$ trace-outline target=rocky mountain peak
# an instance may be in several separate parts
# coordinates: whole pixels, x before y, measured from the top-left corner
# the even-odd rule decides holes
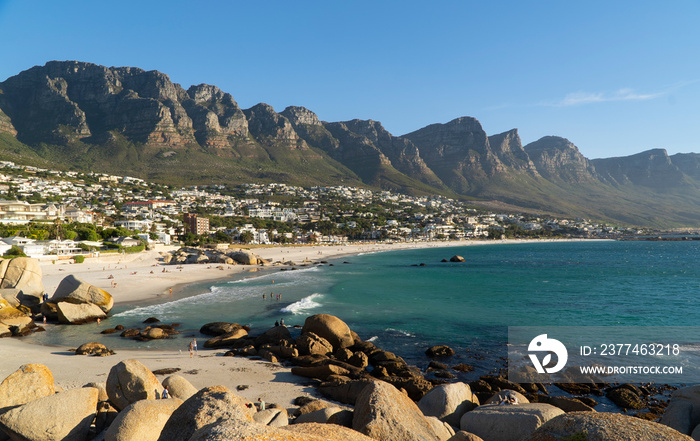
[[[539,174],[547,179],[554,180],[560,180],[569,183],[574,183],[587,182],[596,179],[597,174],[595,168],[591,162],[582,155],[576,146],[567,139],[556,136],[547,136],[525,146],[524,149],[534,164]]]
[[[524,149],[517,129],[513,129],[506,132],[488,137],[490,147],[494,153],[505,166],[511,167],[517,170],[524,170],[532,174],[538,174],[535,166],[527,153]]]
[[[290,121],[284,116],[275,112],[273,107],[264,103],[260,103],[248,109],[244,110],[247,120],[250,133],[257,137],[266,137],[289,141],[296,141],[300,140]]]
[[[479,121],[471,117],[461,117],[444,124],[433,124],[401,137],[411,141],[418,149],[424,161],[446,185],[458,192],[465,193],[473,192],[486,182],[487,178],[503,170],[503,165],[490,148],[488,138]]]
[[[348,129],[365,137],[375,144],[382,142],[387,142],[391,140],[392,136],[382,125],[380,122],[372,120],[366,120],[354,119],[349,121],[345,121],[344,123]]]
[[[191,86],[187,91],[188,96],[192,99],[198,104],[209,104],[215,101],[219,101],[223,99],[225,94],[217,87],[212,85],[204,84],[200,84]]]
[[[322,125],[316,114],[308,109],[303,107],[295,106],[289,106],[280,113],[282,115],[285,117],[295,126],[303,124],[305,125],[320,126]]]

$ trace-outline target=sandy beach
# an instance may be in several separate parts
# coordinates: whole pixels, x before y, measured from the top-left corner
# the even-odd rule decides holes
[[[51,347],[24,343],[21,338],[4,338],[0,346],[0,381],[24,364],[40,363],[50,367],[57,385],[65,389],[78,387],[90,382],[104,382],[111,367],[122,360],[132,358],[139,360],[152,370],[175,368],[197,388],[222,385],[235,390],[239,385],[249,386],[239,393],[252,401],[258,398],[288,407],[296,396],[307,395],[314,396],[315,392],[306,379],[292,375],[289,368],[267,362],[237,357],[223,357],[224,350],[204,350],[192,359],[186,351],[120,350],[116,355],[105,357],[75,356],[65,347]],[[260,268],[241,265],[182,265],[181,269],[173,265],[164,265],[160,260],[160,250],[130,255],[104,255],[87,259],[81,264],[72,264],[68,261],[42,262],[43,282],[47,293],[52,294],[62,279],[71,274],[111,293],[117,303],[132,303],[169,295],[169,288],[176,290],[185,284],[226,278]],[[416,248],[460,246],[481,244],[508,243],[513,241],[455,241],[412,243],[258,247],[251,250],[261,257],[276,262],[291,261],[297,264],[327,260],[364,253]],[[445,257],[452,255],[447,251]]]

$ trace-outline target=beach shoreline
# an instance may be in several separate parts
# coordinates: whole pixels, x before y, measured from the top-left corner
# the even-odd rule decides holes
[[[111,367],[122,360],[132,358],[139,360],[152,370],[175,368],[197,388],[219,385],[235,390],[240,386],[248,386],[239,393],[252,401],[258,398],[287,407],[300,395],[318,396],[307,379],[292,375],[288,366],[240,357],[223,357],[224,350],[204,350],[191,359],[186,350],[120,349],[115,356],[101,357],[76,356],[69,352],[67,347],[28,344],[20,338],[3,339],[3,352],[8,355],[0,358],[0,379],[4,379],[22,365],[30,363],[44,364],[52,371],[57,385],[65,389],[81,386],[89,382],[105,382]],[[112,294],[116,304],[124,306],[165,300],[169,296],[178,297],[180,291],[193,284],[215,282],[249,274],[253,277],[268,273],[264,268],[281,268],[238,265],[204,264],[166,265],[159,260],[161,252],[177,248],[149,251],[132,255],[104,255],[85,259],[84,263],[78,264],[61,261],[41,263],[45,291],[51,295],[64,277],[71,274]],[[487,241],[465,241],[423,242],[258,247],[251,247],[251,251],[271,262],[293,262],[297,265],[311,265],[322,261],[335,260],[360,254],[426,248],[446,248],[479,245],[549,242],[554,240],[509,240]],[[445,259],[453,255],[446,251]]]

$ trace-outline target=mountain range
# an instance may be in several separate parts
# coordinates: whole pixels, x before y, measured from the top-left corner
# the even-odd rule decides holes
[[[130,67],[108,67],[77,61],[54,61],[22,72],[0,83],[0,157],[32,164],[137,176],[174,185],[257,182],[281,182],[299,185],[337,185],[368,186],[418,195],[438,194],[466,200],[496,210],[511,210],[588,218],[609,222],[654,227],[700,227],[700,155],[694,153],[670,155],[660,148],[625,157],[588,160],[573,143],[562,137],[548,136],[523,146],[517,129],[488,136],[477,119],[463,116],[448,122],[433,124],[402,136],[394,136],[375,120],[325,122],[307,108],[290,106],[279,113],[264,103],[242,110],[231,95],[212,85],[200,84],[186,90],[163,73]]]

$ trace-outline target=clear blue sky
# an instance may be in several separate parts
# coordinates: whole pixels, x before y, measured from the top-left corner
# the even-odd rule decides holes
[[[397,136],[433,123],[443,123],[463,115],[477,118],[489,135],[518,127],[524,144],[552,134],[568,138],[589,158],[629,155],[653,148],[665,148],[671,153],[700,151],[696,128],[700,119],[700,7],[699,1],[451,1],[249,1],[78,1],[0,0],[1,80],[51,60],[78,60],[110,66],[131,66],[162,71],[184,87],[201,83],[213,84],[232,94],[243,109],[264,101],[279,111],[290,105],[304,106],[317,113],[322,120],[375,119]]]

